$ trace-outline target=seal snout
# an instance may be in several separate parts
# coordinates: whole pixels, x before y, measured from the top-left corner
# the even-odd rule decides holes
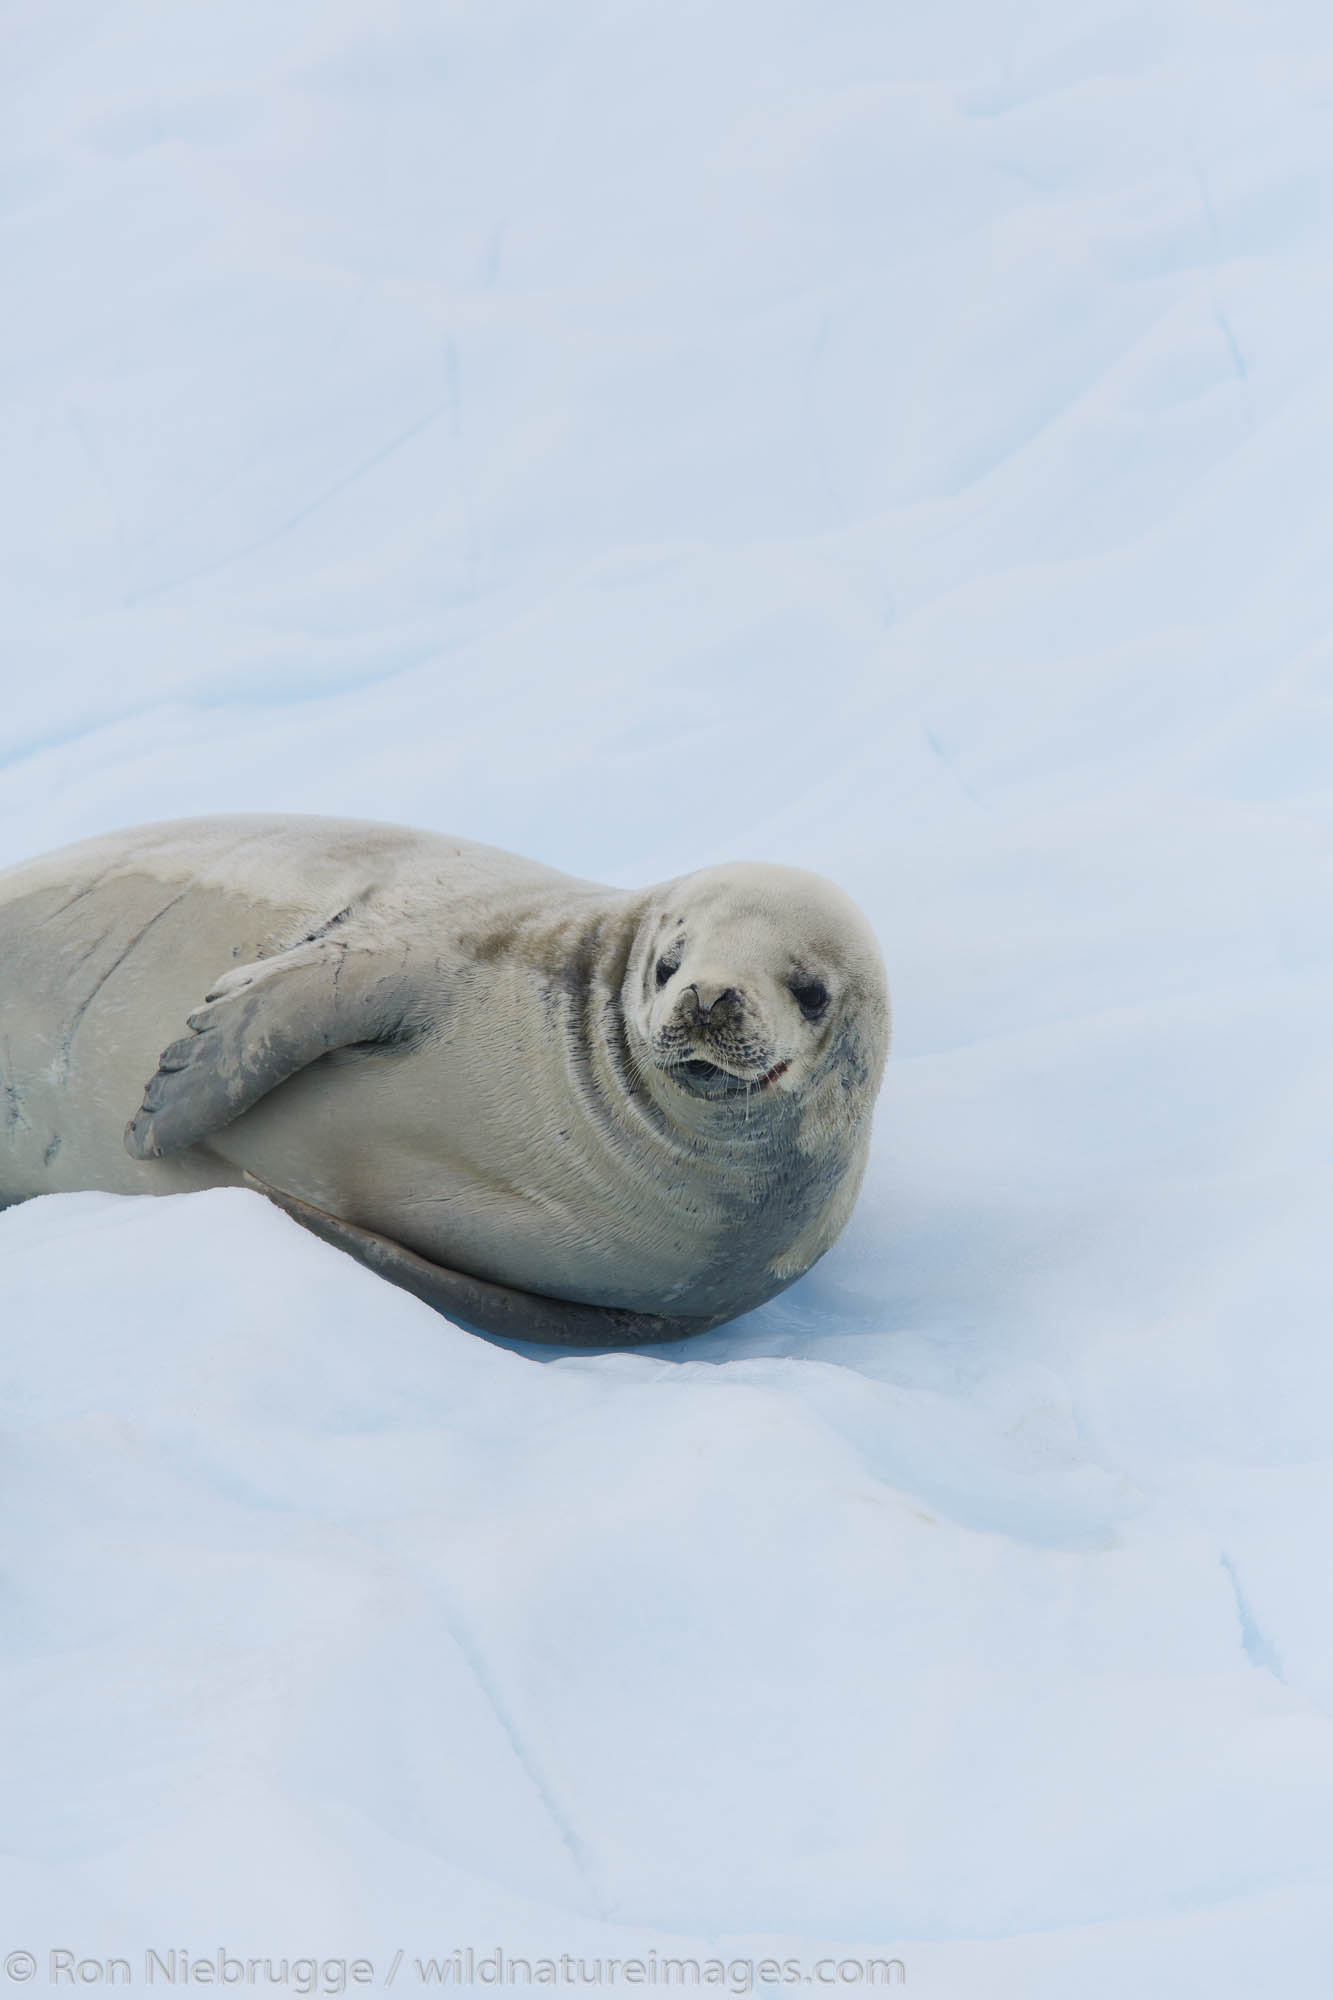
[[[709,977],[689,969],[688,982],[674,995],[667,1019],[654,1036],[657,1059],[692,1095],[710,1098],[746,1096],[756,1087],[762,1089],[786,1072],[787,1062],[779,1060],[762,1026],[761,1011],[742,987],[729,983],[725,973]]]
[[[736,1028],[743,1017],[745,1009],[744,995],[734,986],[721,986],[718,982],[694,981],[682,990],[680,1002],[681,1016],[689,1027],[705,1026],[716,1029]]]

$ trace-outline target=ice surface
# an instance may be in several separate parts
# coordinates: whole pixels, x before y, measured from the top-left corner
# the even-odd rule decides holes
[[[0,1947],[141,1955],[146,1947],[408,1957],[477,1952],[902,1958],[909,1990],[944,1996],[1314,1996],[1333,1946],[1333,1366],[1329,1277],[1333,832],[1333,421],[1332,16],[1314,0],[787,5],[292,2],[281,8],[30,0],[6,20],[0,199],[8,309],[0,321],[0,862],[148,817],[265,807],[381,816],[459,832],[627,884],[746,854],[818,867],[860,899],[884,941],[898,1023],[870,1177],[847,1238],[801,1286],[732,1329],[655,1355],[535,1358],[457,1332],[246,1195],[55,1198],[1,1216]]]

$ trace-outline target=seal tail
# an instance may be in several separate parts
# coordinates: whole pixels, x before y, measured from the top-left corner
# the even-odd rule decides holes
[[[710,1330],[734,1315],[693,1318],[669,1317],[579,1303],[520,1291],[439,1265],[387,1237],[344,1220],[268,1184],[247,1171],[245,1181],[308,1230],[447,1317],[480,1332],[510,1339],[588,1349],[616,1349],[670,1341]]]

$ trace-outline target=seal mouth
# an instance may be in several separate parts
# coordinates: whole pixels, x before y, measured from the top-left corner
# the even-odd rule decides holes
[[[676,1075],[691,1089],[708,1096],[742,1095],[756,1089],[765,1089],[788,1069],[787,1061],[779,1062],[770,1069],[756,1076],[742,1076],[704,1059],[693,1058],[672,1067]]]

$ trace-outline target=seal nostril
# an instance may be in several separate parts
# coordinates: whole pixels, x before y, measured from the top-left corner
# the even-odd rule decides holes
[[[743,1005],[742,996],[737,988],[729,987],[718,991],[706,1005],[696,986],[687,990],[693,995],[694,1003],[699,1021],[714,1019],[720,1023],[734,1021],[741,1013]]]

